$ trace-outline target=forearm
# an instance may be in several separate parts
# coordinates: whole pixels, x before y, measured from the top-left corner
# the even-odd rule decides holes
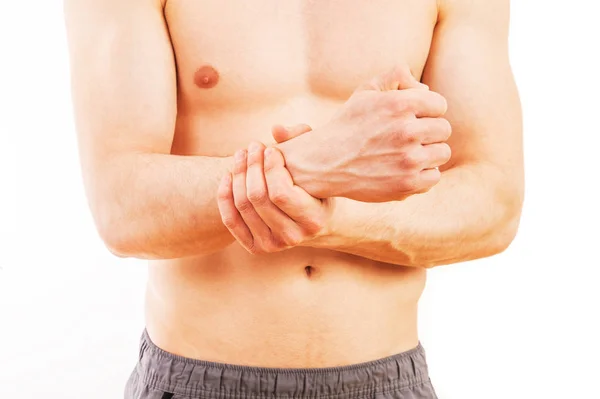
[[[317,198],[327,198],[337,196],[340,191],[338,182],[334,175],[335,170],[340,168],[346,160],[344,156],[352,150],[338,152],[344,154],[340,159],[335,159],[333,153],[329,148],[331,144],[327,142],[326,138],[330,133],[325,127],[320,129],[311,131],[293,139],[275,145],[284,156],[286,168],[292,177],[295,184],[299,186],[309,194]],[[327,176],[325,178],[325,172],[329,172]]]
[[[440,182],[427,193],[413,196],[403,201],[373,204],[354,201],[343,198],[336,198],[336,205],[328,234],[311,243],[311,246],[333,249],[388,263],[419,267],[429,267],[475,259],[493,255],[506,248],[516,233],[522,201],[522,189],[518,184],[503,177],[502,173],[489,166],[468,166],[456,167],[445,172]]]
[[[221,221],[216,198],[219,181],[232,167],[232,157],[220,158],[196,156],[179,156],[164,154],[135,154],[115,158],[110,165],[103,165],[102,179],[96,179],[89,197],[93,213],[101,236],[110,250],[119,256],[152,259],[175,258],[213,252],[231,244],[233,238]]]

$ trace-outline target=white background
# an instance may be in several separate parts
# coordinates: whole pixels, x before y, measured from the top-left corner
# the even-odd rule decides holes
[[[471,399],[600,398],[600,289],[600,205],[598,167],[600,124],[600,32],[597,1],[514,0],[512,9],[511,56],[524,107],[527,191],[522,223],[517,239],[507,252],[493,258],[432,270],[421,308],[421,338],[427,350],[432,378],[441,399]],[[0,188],[0,398],[121,399],[124,383],[136,360],[138,339],[143,327],[142,301],[145,278],[143,262],[112,258],[97,238],[82,190],[70,101],[68,64],[60,1],[53,0],[3,1],[0,17]]]

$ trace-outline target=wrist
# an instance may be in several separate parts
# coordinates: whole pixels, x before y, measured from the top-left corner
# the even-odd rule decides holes
[[[343,238],[340,232],[340,212],[344,213],[342,209],[348,199],[340,197],[332,197],[323,200],[326,208],[328,216],[325,220],[322,227],[319,232],[315,234],[313,238],[303,243],[303,246],[316,248],[331,249],[341,246]]]
[[[320,157],[317,148],[320,146],[308,136],[313,132],[309,132],[300,137],[275,145],[275,146],[284,156],[286,167],[292,177],[294,184],[300,187],[315,198],[329,198],[335,196],[335,191],[333,186],[328,182],[324,172],[327,169],[319,159]]]

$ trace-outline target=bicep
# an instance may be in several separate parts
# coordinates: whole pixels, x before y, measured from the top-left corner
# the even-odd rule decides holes
[[[448,100],[448,110],[446,116],[453,128],[453,133],[448,143],[452,149],[452,159],[444,168],[473,163],[491,164],[518,178],[522,168],[522,136],[520,104],[508,57],[508,34],[509,12],[508,0],[493,0],[482,2],[463,0],[444,0],[449,5],[447,10],[442,9],[440,19],[436,28],[429,58],[422,79],[431,89],[443,95]]]
[[[65,14],[71,62],[72,90],[80,153],[85,172],[91,173],[105,163],[107,159],[116,155],[136,152],[169,153],[173,138],[176,113],[176,78],[174,58],[160,0],[65,0]]]

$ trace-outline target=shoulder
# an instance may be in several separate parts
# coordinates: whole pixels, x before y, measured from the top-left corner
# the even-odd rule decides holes
[[[485,35],[499,39],[504,40],[508,37],[508,33],[510,16],[510,0],[438,0],[438,28],[447,27],[453,31],[458,30],[479,35]]]
[[[438,19],[441,20],[449,18],[457,18],[466,20],[481,17],[487,18],[491,17],[496,19],[507,18],[510,12],[510,0],[437,0],[438,6]]]
[[[130,9],[149,8],[164,8],[168,0],[89,0],[63,0],[63,6],[65,10],[69,10],[74,9],[78,10],[101,11],[111,11],[109,10],[120,11]]]

